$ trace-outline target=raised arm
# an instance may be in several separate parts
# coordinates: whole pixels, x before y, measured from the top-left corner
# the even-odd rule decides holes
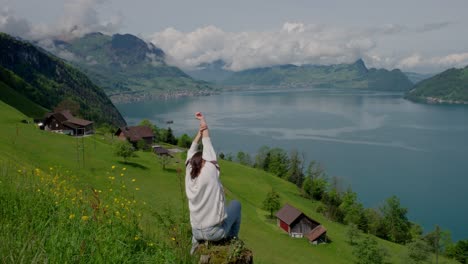
[[[195,116],[200,122],[200,129],[202,137],[203,148],[203,152],[202,156],[204,160],[209,161],[217,161],[217,157],[213,147],[211,141],[209,134],[209,130],[204,116],[200,112],[196,112]]]
[[[187,153],[187,160],[191,159],[196,152],[198,151],[198,147],[200,140],[202,136],[202,132],[199,128],[199,130],[196,135],[192,143],[190,148]]]

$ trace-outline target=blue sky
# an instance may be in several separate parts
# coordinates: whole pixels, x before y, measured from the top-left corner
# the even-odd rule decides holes
[[[58,37],[66,39],[93,31],[101,31],[107,33],[129,33],[137,35],[159,46],[167,53],[169,62],[183,68],[192,68],[201,63],[222,59],[227,62],[227,67],[234,70],[288,63],[301,64],[328,64],[352,62],[358,58],[363,58],[367,65],[372,67],[399,68],[407,71],[426,72],[437,72],[448,68],[468,65],[468,35],[465,30],[468,25],[468,1],[455,0],[447,1],[422,0],[416,1],[379,1],[361,0],[347,1],[343,0],[315,1],[296,0],[288,1],[266,0],[250,1],[240,0],[236,1],[204,0],[193,1],[109,0],[0,0],[0,31],[31,39]]]

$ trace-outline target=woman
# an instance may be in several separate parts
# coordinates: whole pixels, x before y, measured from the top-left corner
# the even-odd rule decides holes
[[[217,241],[223,239],[230,239],[238,236],[241,218],[241,206],[239,202],[235,200],[231,201],[229,205],[225,208],[225,199],[223,187],[219,179],[220,171],[216,155],[210,140],[208,127],[204,117],[199,111],[194,115],[200,122],[199,130],[187,154],[185,183],[186,193],[188,199],[190,214],[190,220],[192,228],[192,248],[190,253],[193,254],[200,241]],[[198,149],[200,138],[203,145],[203,150],[201,153]]]

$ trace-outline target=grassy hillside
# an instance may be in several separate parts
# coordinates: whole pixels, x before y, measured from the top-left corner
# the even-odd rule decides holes
[[[468,65],[464,69],[449,69],[428,79],[422,81],[416,84],[412,90],[407,93],[406,98],[415,101],[431,103],[468,104]]]
[[[88,188],[103,190],[103,194],[110,191],[109,178],[115,176],[131,190],[136,200],[146,203],[140,225],[146,233],[172,236],[172,232],[176,232],[176,228],[164,229],[160,222],[171,217],[159,218],[158,215],[173,215],[179,220],[187,206],[184,197],[182,175],[177,174],[177,169],[183,169],[183,162],[173,163],[165,171],[152,153],[138,152],[138,157],[132,158],[129,163],[125,164],[113,154],[113,139],[99,135],[83,138],[77,138],[41,131],[31,125],[20,123],[24,115],[0,101],[0,155],[3,161],[49,171],[51,167],[56,171],[68,171],[77,177],[79,184]],[[314,211],[318,204],[302,198],[294,185],[268,173],[227,161],[220,161],[222,169],[222,179],[228,199],[238,199],[243,205],[240,237],[253,252],[255,263],[353,263],[355,258],[352,253],[352,248],[346,241],[346,226],[329,221]],[[283,204],[287,202],[302,210],[308,215],[322,223],[328,230],[328,235],[333,242],[324,245],[312,246],[304,239],[293,239],[277,227],[275,221],[266,220],[267,211],[260,209],[267,193],[273,187],[280,195]],[[401,256],[405,251],[403,246],[378,239],[380,245],[388,250],[390,263],[401,263]],[[186,241],[174,235],[173,242],[177,247],[187,247]],[[119,176],[120,172],[125,176]]]
[[[14,76],[14,74],[0,66],[0,100],[12,106],[20,111],[27,116],[38,118],[42,118],[47,111],[44,107],[40,106],[21,94],[17,92],[17,89],[11,87],[22,86],[29,86],[26,82],[22,81],[22,79],[16,76],[13,78],[3,78],[3,76],[8,75]],[[11,82],[7,80],[15,80],[15,82]]]
[[[368,69],[361,59],[352,64],[341,64],[325,66],[323,65],[304,65],[300,66],[290,65],[285,65],[262,68],[251,69],[233,73],[230,77],[221,82],[228,85],[246,85],[291,86],[310,86],[323,87],[346,88],[354,88],[378,90],[389,91],[406,91],[410,89],[412,85],[410,81],[401,71],[397,69],[390,71],[383,69]]]
[[[108,123],[117,126],[121,126],[125,125],[125,121],[118,111],[100,87],[97,86],[88,79],[86,75],[72,67],[60,59],[35,46],[30,43],[17,39],[4,33],[0,33],[0,70],[0,80],[18,93],[44,108],[52,109],[65,99],[71,99],[80,105],[80,114],[83,118],[91,120],[97,123]],[[24,107],[16,106],[20,109]]]

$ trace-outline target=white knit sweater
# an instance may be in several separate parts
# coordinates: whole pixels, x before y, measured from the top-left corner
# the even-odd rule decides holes
[[[210,161],[217,161],[216,155],[209,137],[203,137],[202,139],[203,149],[202,158],[206,161],[198,177],[192,180],[190,173],[192,168],[190,164],[187,165],[185,180],[185,187],[189,205],[190,215],[190,219],[192,228],[202,229],[214,226],[223,222],[226,217],[225,208],[225,199],[223,187],[219,178],[220,173],[216,166]],[[189,150],[187,156],[187,162],[197,152],[198,144],[193,142]]]

